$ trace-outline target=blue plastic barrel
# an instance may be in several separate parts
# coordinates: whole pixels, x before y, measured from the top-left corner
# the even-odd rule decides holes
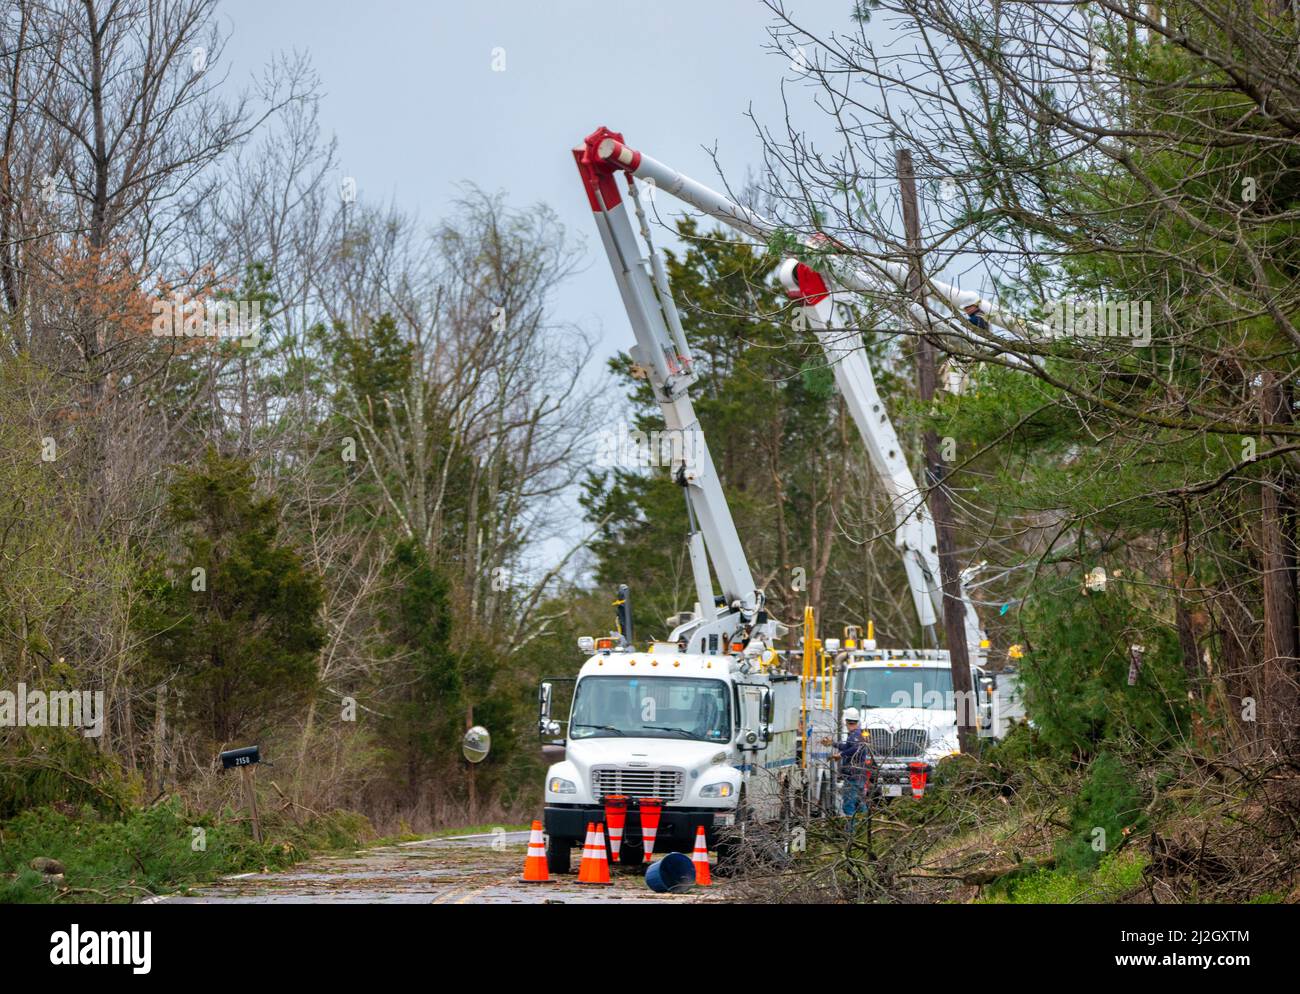
[[[660,893],[670,892],[677,893],[686,891],[694,887],[696,874],[694,864],[690,858],[681,853],[669,853],[651,863],[645,875],[645,879],[651,890]]]

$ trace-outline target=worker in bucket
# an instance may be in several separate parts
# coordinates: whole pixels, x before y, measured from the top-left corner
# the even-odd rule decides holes
[[[845,790],[843,803],[844,813],[852,818],[859,811],[866,812],[869,801],[866,795],[868,744],[864,738],[860,725],[860,712],[856,707],[845,708],[843,716],[847,732],[844,742],[838,746],[841,772],[845,780]]]

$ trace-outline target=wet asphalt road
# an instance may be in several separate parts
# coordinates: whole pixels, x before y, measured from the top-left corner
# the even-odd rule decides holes
[[[529,833],[512,832],[433,839],[341,855],[317,857],[283,872],[244,874],[194,888],[187,894],[152,898],[149,903],[189,904],[240,903],[267,904],[328,904],[391,903],[395,904],[688,903],[725,899],[725,886],[719,881],[709,889],[697,888],[685,894],[656,894],[650,890],[639,872],[615,869],[613,886],[578,886],[575,874],[551,878],[557,882],[543,885],[519,883]]]

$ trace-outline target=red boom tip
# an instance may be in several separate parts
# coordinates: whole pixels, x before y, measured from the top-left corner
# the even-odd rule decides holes
[[[634,171],[640,163],[641,155],[624,144],[622,134],[601,126],[586,138],[581,146],[574,149],[573,153],[584,183],[592,210],[599,212],[602,200],[606,209],[611,209],[622,201],[613,177],[615,169]]]

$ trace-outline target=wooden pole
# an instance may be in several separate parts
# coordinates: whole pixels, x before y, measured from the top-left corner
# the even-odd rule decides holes
[[[250,765],[240,767],[246,803],[250,813],[255,841],[260,845],[263,841],[256,801],[253,778],[255,766]]]
[[[1264,732],[1268,743],[1276,754],[1286,754],[1294,742],[1297,723],[1300,719],[1300,649],[1297,634],[1296,546],[1294,510],[1289,499],[1291,481],[1281,460],[1276,468],[1266,466],[1262,475],[1260,491],[1261,577],[1264,628],[1262,675]],[[1260,396],[1262,423],[1287,425],[1291,420],[1291,399],[1281,378],[1271,370],[1261,374]]]
[[[928,428],[923,437],[926,472],[921,486],[928,488],[927,501],[935,525],[941,580],[945,642],[950,655],[953,688],[956,693],[959,743],[962,753],[973,752],[977,744],[973,687],[964,623],[965,606],[960,597],[960,571],[958,567],[951,502],[946,487],[948,468],[942,455],[937,432]],[[910,150],[903,148],[896,152],[897,172],[901,191],[909,264],[908,288],[914,299],[924,306],[921,230],[914,169]],[[918,391],[923,402],[930,403],[935,397],[938,375],[936,346],[927,328],[918,338],[917,353]]]

